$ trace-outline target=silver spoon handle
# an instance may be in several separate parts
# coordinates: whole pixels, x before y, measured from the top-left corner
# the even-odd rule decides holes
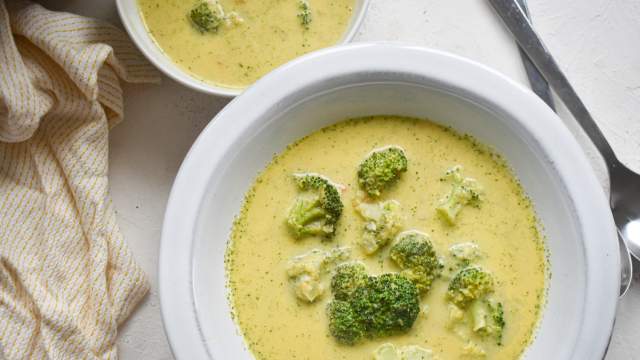
[[[546,103],[549,107],[555,111],[555,107],[549,86],[547,82],[528,56],[520,47],[518,49],[520,53],[524,68],[527,74],[532,91]],[[527,8],[527,0],[517,0],[518,4],[526,17],[532,24],[532,21]]]
[[[489,0],[492,5],[516,39],[520,46],[533,62],[541,73],[570,111],[590,138],[603,157],[609,168],[615,167],[618,161],[613,150],[581,100],[536,32],[518,5],[515,0]]]

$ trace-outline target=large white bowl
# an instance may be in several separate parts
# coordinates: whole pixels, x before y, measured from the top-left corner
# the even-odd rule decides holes
[[[146,57],[153,64],[165,74],[171,78],[188,87],[202,92],[225,97],[233,97],[238,95],[245,89],[239,88],[231,88],[213,85],[205,82],[192,76],[181,69],[164,53],[156,43],[147,30],[138,7],[138,0],[116,0],[117,9],[121,20],[127,32],[139,49]],[[355,4],[351,20],[342,38],[338,43],[345,44],[351,41],[355,35],[363,19],[370,0],[355,0]]]
[[[533,201],[545,229],[552,276],[549,284],[548,299],[535,339],[525,353],[524,359],[602,359],[612,329],[619,285],[619,255],[615,229],[606,199],[585,156],[568,130],[554,113],[528,90],[489,68],[450,54],[416,47],[375,44],[361,44],[327,49],[311,54],[287,64],[266,76],[229,104],[204,130],[188,154],[175,181],[166,212],[160,255],[160,294],[164,324],[173,351],[178,359],[251,359],[250,355],[229,314],[223,257],[233,217],[239,212],[244,194],[259,171],[288,144],[320,128],[350,117],[378,114],[393,114],[432,119],[439,123],[473,135],[504,155]]]

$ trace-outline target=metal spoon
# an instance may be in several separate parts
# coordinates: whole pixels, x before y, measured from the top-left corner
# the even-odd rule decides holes
[[[621,163],[594,120],[548,50],[535,31],[520,7],[514,0],[489,0],[506,25],[514,36],[522,49],[532,61],[590,138],[605,161],[608,170],[610,182],[610,203],[615,221],[618,228],[620,250],[621,254],[621,285],[620,292],[621,296],[625,294],[631,282],[632,265],[625,243],[635,258],[640,260],[640,175],[630,170]]]
[[[547,82],[521,47],[519,47],[519,51],[532,91],[539,97],[553,110],[556,111],[555,106],[548,83]],[[526,0],[516,0],[527,18],[531,23],[531,18],[528,9]]]

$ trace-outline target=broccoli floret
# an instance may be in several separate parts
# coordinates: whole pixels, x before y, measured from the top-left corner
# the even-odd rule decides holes
[[[203,33],[208,32],[216,33],[223,22],[223,16],[219,13],[219,9],[213,3],[206,1],[199,1],[195,7],[190,11],[189,16],[192,23],[196,28],[198,30]]]
[[[420,292],[424,293],[430,290],[432,282],[441,275],[444,266],[442,262],[438,257],[428,235],[417,231],[407,231],[398,235],[398,240],[393,246],[390,251],[390,257],[402,270],[400,274],[412,281]]]
[[[371,203],[361,202],[356,205],[356,210],[366,222],[361,240],[359,243],[365,253],[369,255],[374,253],[391,241],[400,230],[402,226],[402,218],[400,210],[400,205],[395,199],[378,203]]]
[[[307,0],[299,0],[298,3],[299,12],[298,12],[297,16],[299,20],[301,25],[306,29],[309,29],[310,25],[312,21],[312,14],[310,6]]]
[[[370,196],[375,197],[379,196],[383,190],[399,179],[400,175],[407,170],[407,166],[408,162],[404,150],[396,146],[392,146],[373,151],[359,166],[357,175],[359,183],[363,190]]]
[[[462,166],[455,166],[446,172],[445,176],[441,180],[451,182],[452,187],[449,193],[441,200],[437,210],[438,214],[451,225],[455,224],[457,216],[464,206],[468,205],[475,207],[479,207],[482,195],[482,189],[475,179],[469,178],[464,178],[462,174]]]
[[[345,263],[336,267],[335,272],[331,280],[331,289],[336,300],[348,300],[352,295],[355,289],[365,284],[368,278],[365,266],[361,263]]]
[[[392,344],[388,343],[384,343],[377,348],[374,352],[374,360],[435,360],[436,358],[431,350],[420,347],[421,346],[411,345],[405,346],[399,349]]]
[[[318,249],[314,249],[301,255],[296,256],[290,260],[287,266],[287,275],[294,289],[296,296],[300,299],[309,302],[313,302],[324,293],[325,288],[322,282],[322,277],[328,270],[333,265],[348,258],[351,251],[347,248],[336,248],[328,251]]]
[[[494,291],[494,281],[492,275],[479,267],[468,267],[459,271],[450,282],[447,293],[447,297],[452,303],[461,308],[465,309],[474,301],[481,298]]]
[[[294,177],[300,192],[290,210],[287,222],[288,226],[295,238],[297,239],[309,236],[319,236],[327,238],[331,238],[335,235],[337,223],[342,213],[343,207],[338,187],[326,178],[322,176],[314,174],[295,174]]]
[[[483,337],[488,337],[493,338],[498,345],[502,345],[502,340],[504,328],[506,324],[504,317],[504,311],[501,303],[490,299],[481,299],[473,302],[470,307],[473,323],[473,331]]]
[[[506,324],[504,316],[503,304],[487,296],[493,292],[494,282],[492,275],[478,267],[467,267],[457,273],[449,285],[447,297],[453,304],[449,304],[450,317],[448,327],[453,330],[464,339],[468,340],[472,331],[481,338],[492,338],[498,345],[502,345],[503,332]]]
[[[401,275],[395,274],[384,274],[376,277],[370,277],[365,285],[356,289],[350,302],[355,312],[361,316],[370,337],[378,337],[387,336],[408,331],[413,325],[420,311],[418,291],[414,284]]]
[[[449,317],[448,328],[452,330],[465,340],[469,340],[472,333],[483,339],[491,337],[498,345],[502,345],[503,332],[506,324],[504,317],[503,304],[487,296],[493,292],[494,281],[492,276],[487,272],[477,267],[469,267],[458,272],[450,284],[447,297],[452,302],[449,306]]]
[[[226,13],[219,0],[199,0],[189,13],[188,17],[195,28],[202,33],[208,32],[211,33],[217,33],[222,25],[229,27],[236,25],[242,24],[244,20],[241,15],[233,11]]]
[[[365,324],[363,323],[360,315],[356,313],[350,303],[346,301],[334,300],[328,304],[327,310],[329,321],[329,329],[330,333],[338,342],[349,345],[352,345],[358,342],[365,337],[366,333]]]
[[[365,337],[374,338],[406,332],[412,327],[420,311],[419,302],[419,294],[414,284],[402,276],[395,274],[384,274],[379,276],[369,276],[364,283],[351,292],[351,296],[345,300],[333,300],[328,307],[331,334],[341,343],[353,344]],[[350,328],[345,324],[349,324]]]

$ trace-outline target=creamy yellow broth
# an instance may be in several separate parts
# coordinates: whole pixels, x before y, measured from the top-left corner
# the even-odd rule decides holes
[[[355,0],[309,0],[312,13],[312,20],[307,30],[302,26],[298,17],[299,5],[298,0],[220,0],[226,12],[236,11],[245,22],[232,26],[221,26],[217,33],[200,33],[190,22],[187,15],[197,2],[196,0],[138,0],[140,10],[147,28],[157,44],[169,58],[190,75],[205,82],[231,88],[241,88],[251,84],[260,77],[276,67],[296,57],[317,49],[335,44],[341,39],[349,23]]]
[[[503,302],[507,324],[502,347],[490,341],[478,341],[487,351],[488,359],[517,359],[531,340],[544,299],[546,270],[545,251],[532,207],[519,184],[500,158],[468,138],[429,122],[395,117],[375,117],[348,121],[321,130],[297,142],[275,158],[260,175],[248,194],[242,211],[235,224],[227,253],[227,269],[235,318],[250,348],[257,359],[275,360],[288,359],[372,359],[372,351],[382,343],[391,342],[397,346],[413,344],[431,349],[443,360],[460,358],[465,341],[445,327],[449,316],[445,296],[448,278],[436,280],[432,289],[420,302],[431,308],[425,317],[421,314],[411,330],[403,335],[364,341],[356,346],[339,345],[329,334],[325,308],[332,297],[329,289],[317,303],[309,304],[297,300],[285,274],[287,260],[310,249],[353,246],[352,258],[363,261],[372,274],[399,271],[388,259],[388,247],[372,257],[366,257],[356,243],[362,232],[363,222],[351,206],[357,191],[356,167],[371,149],[392,144],[405,148],[409,161],[408,170],[398,183],[384,193],[381,199],[396,199],[401,203],[405,219],[405,229],[416,229],[429,233],[440,256],[445,256],[450,245],[467,241],[476,241],[485,255],[478,264],[492,272],[497,280],[495,297]],[[286,230],[285,217],[297,191],[291,176],[295,172],[318,172],[347,187],[342,196],[345,207],[334,241],[326,242],[312,238],[295,241]],[[449,189],[449,184],[439,181],[447,169],[457,164],[463,165],[465,175],[477,179],[486,192],[480,209],[467,207],[461,212],[457,226],[447,226],[435,212],[437,202]]]

